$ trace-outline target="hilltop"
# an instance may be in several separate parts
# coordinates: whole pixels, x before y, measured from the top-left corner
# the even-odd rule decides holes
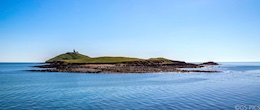
[[[77,52],[66,52],[68,53],[61,54],[57,56],[46,61],[46,63],[51,63],[57,61],[65,61],[66,62],[68,60],[73,60],[80,59],[91,58],[88,56],[84,55]]]

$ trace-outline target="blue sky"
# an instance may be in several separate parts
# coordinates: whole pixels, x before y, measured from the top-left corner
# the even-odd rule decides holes
[[[176,60],[182,60],[190,62],[205,61],[260,61],[260,1],[258,0],[0,0],[0,62],[42,62],[56,55],[75,49],[82,53],[92,57],[103,56],[125,56],[145,58],[154,57],[164,57]]]

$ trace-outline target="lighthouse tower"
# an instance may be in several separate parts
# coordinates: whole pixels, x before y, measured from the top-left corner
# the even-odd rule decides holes
[[[73,53],[77,53],[79,52],[74,49],[73,50]]]

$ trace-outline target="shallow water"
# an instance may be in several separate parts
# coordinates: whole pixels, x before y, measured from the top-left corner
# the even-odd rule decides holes
[[[28,72],[24,71],[32,68],[29,66],[41,65],[36,63],[0,63],[0,110],[9,109],[92,109],[146,109],[203,109],[207,110],[212,109],[235,109],[236,105],[253,105],[257,107],[260,105],[260,63],[224,63],[219,67],[205,69],[210,69],[221,70],[221,73],[158,73],[136,74],[89,74],[67,73],[52,73]]]

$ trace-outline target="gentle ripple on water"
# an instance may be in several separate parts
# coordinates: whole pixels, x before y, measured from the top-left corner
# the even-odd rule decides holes
[[[260,64],[251,66],[248,64],[245,66],[241,65],[224,65],[217,69],[233,72],[211,73],[192,73],[184,74],[180,73],[150,74],[87,74],[65,73],[36,73],[21,71],[37,64],[0,64],[0,100],[0,109],[40,109],[91,109],[95,110],[106,109],[132,109],[166,110],[171,109],[203,109],[207,110],[212,109],[234,109],[235,105],[241,104],[250,105],[255,105],[260,103],[260,83],[259,76]],[[240,68],[245,68],[244,70]]]

